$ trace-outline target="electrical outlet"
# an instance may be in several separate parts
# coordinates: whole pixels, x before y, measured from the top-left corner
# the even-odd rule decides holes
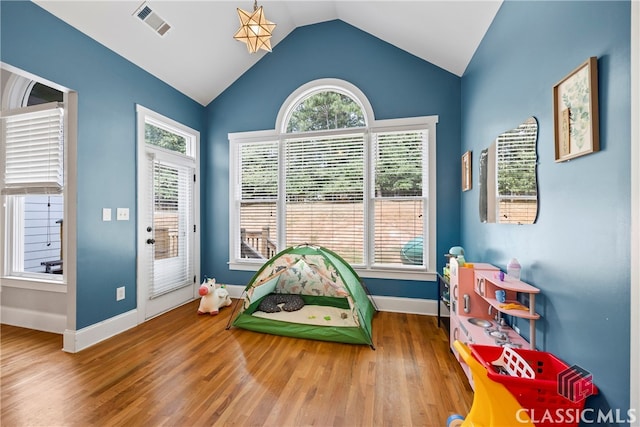
[[[129,219],[129,209],[127,208],[117,208],[116,211],[116,219],[119,221],[128,221]]]
[[[116,300],[119,301],[125,299],[125,288],[123,285],[122,287],[118,287],[116,291]]]

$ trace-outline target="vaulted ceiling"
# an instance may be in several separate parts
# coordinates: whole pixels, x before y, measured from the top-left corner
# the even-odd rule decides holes
[[[171,0],[150,0],[146,3],[156,15],[171,26],[162,37],[135,14],[143,4],[140,0],[132,1],[105,1],[85,0],[65,1],[33,0],[36,4],[201,104],[206,106],[268,52],[249,54],[245,45],[232,38],[239,27],[237,7],[252,12],[254,4],[249,0],[181,1]],[[338,19],[343,21],[456,75],[462,75],[501,5],[502,0],[347,1],[335,0],[308,0],[287,1],[265,0],[257,3],[264,8],[265,18],[277,25],[272,38],[273,48],[297,27]]]

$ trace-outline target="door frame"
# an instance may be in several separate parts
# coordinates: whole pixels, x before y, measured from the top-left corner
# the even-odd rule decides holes
[[[143,172],[143,163],[147,162],[146,146],[144,132],[144,126],[139,125],[148,117],[195,135],[195,159],[194,164],[195,182],[192,200],[194,221],[196,228],[193,245],[193,273],[197,279],[193,286],[191,299],[185,303],[189,302],[198,297],[198,292],[200,273],[201,230],[200,211],[200,132],[136,103],[137,165],[136,187],[137,213],[136,217],[137,265],[136,279],[137,293],[137,323],[141,324],[148,320],[146,316],[148,289],[148,282],[147,267],[149,260],[145,253],[147,249],[146,238],[146,219],[140,214],[146,210],[143,204],[148,200],[137,192],[144,184],[144,180],[148,178]]]

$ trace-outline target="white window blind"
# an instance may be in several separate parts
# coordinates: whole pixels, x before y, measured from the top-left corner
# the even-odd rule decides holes
[[[377,133],[372,135],[373,150],[374,154],[373,173],[375,183],[372,188],[374,208],[374,246],[373,250],[374,264],[383,265],[405,264],[423,266],[423,239],[425,222],[426,198],[422,191],[426,186],[426,176],[427,130],[411,131]]]
[[[189,229],[189,209],[192,195],[193,169],[163,162],[152,158],[153,182],[153,207],[152,220],[155,243],[152,247],[154,252],[153,260],[150,264],[151,274],[154,279],[149,290],[149,297],[153,298],[188,285],[192,284],[190,256],[189,251],[189,240],[192,233]]]
[[[331,248],[338,253],[349,262],[355,264],[363,264],[364,260],[364,161],[364,134],[359,132],[340,135],[320,137],[311,137],[285,140],[286,220],[286,246],[307,243],[315,244]]]
[[[263,143],[248,143],[240,145],[240,163],[239,170],[241,175],[239,208],[240,206],[240,258],[271,258],[277,251],[277,231],[278,169],[278,142],[267,142]]]
[[[61,103],[54,102],[2,112],[2,145],[1,149],[3,173],[2,194],[62,194],[63,183],[64,111]]]

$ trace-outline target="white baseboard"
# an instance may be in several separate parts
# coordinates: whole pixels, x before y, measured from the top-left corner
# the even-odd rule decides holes
[[[403,313],[424,315],[437,316],[438,306],[437,308],[438,301],[434,300],[415,298],[380,296],[373,295],[372,298],[379,311]],[[448,309],[441,302],[441,317],[448,317],[449,315]]]
[[[131,311],[118,315],[106,320],[76,331],[70,330],[64,330],[63,345],[63,351],[71,353],[75,353],[80,351],[132,328],[138,325],[138,318],[137,310],[131,310]]]
[[[397,297],[379,296],[371,296],[379,311],[393,312],[415,314],[437,316],[437,305],[438,301],[425,299]],[[238,285],[225,285],[229,293],[232,298],[241,298],[246,286]],[[448,317],[449,313],[444,304],[441,307],[441,312],[443,317]]]
[[[243,295],[244,290],[247,286],[237,285],[232,285],[224,284],[225,287],[229,293],[232,299],[233,298],[241,298]]]
[[[54,333],[62,334],[66,327],[66,317],[65,315],[12,307],[6,307],[4,306],[0,308],[0,319],[3,324]]]
[[[76,331],[66,329],[66,316],[21,309],[2,307],[0,314],[3,323],[15,326],[44,331],[63,334],[63,351],[71,353],[75,353],[121,333],[138,325],[138,314],[136,309],[130,311]],[[424,299],[381,296],[373,296],[372,298],[379,311],[394,312],[436,316],[438,301]],[[240,298],[244,292],[245,286],[237,285],[226,285],[232,298]],[[448,312],[445,307],[442,311],[444,317],[448,317]]]

